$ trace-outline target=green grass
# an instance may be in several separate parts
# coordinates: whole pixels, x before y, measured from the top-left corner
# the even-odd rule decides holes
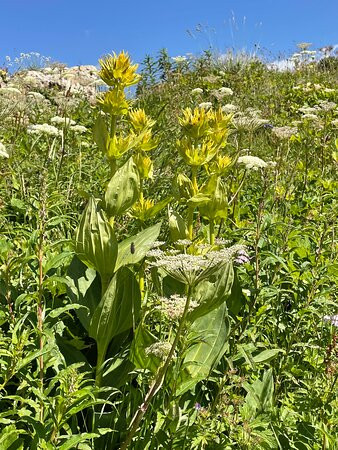
[[[0,449],[118,449],[126,440],[133,418],[155,381],[159,390],[151,397],[127,448],[136,449],[337,449],[338,420],[337,415],[338,358],[337,327],[322,317],[337,315],[337,209],[338,95],[336,58],[302,66],[292,72],[274,72],[259,61],[221,62],[208,53],[188,62],[174,63],[163,50],[158,57],[145,59],[131,107],[142,108],[156,123],[151,130],[157,147],[141,155],[150,157],[153,165],[153,178],[142,177],[142,187],[128,184],[132,200],[127,204],[125,188],[122,193],[124,206],[114,215],[116,187],[140,176],[141,162],[120,173],[131,154],[136,162],[138,144],[113,163],[94,142],[92,130],[100,115],[99,108],[79,94],[62,96],[55,86],[39,90],[49,101],[41,104],[29,102],[26,88],[15,101],[0,92],[0,140],[10,157],[0,157]],[[213,110],[230,103],[237,107],[228,130],[227,144],[216,151],[229,158],[230,165],[216,175],[220,181],[220,198],[212,198],[216,188],[207,186],[216,170],[213,161],[197,170],[196,186],[193,173],[177,148],[187,134],[179,120],[185,108],[194,108],[211,101]],[[154,260],[145,254],[157,238],[159,221],[162,250],[174,249],[194,255],[203,252],[197,244],[207,245],[212,233],[229,243],[246,246],[249,262],[222,266],[199,285],[185,285],[176,275],[170,276],[149,263]],[[27,133],[27,125],[48,123],[56,115],[70,118],[88,129],[81,135],[62,125],[64,138]],[[188,294],[189,300],[199,302],[200,311],[176,316],[160,298]],[[273,164],[261,170],[247,170],[236,159],[249,153]],[[117,116],[116,133],[132,133],[130,118]],[[273,127],[298,127],[294,135],[280,140]],[[194,243],[186,246],[174,242],[188,235],[181,230],[191,223]],[[134,201],[151,200],[155,208],[141,216]],[[316,107],[315,118],[304,119],[300,107]],[[230,88],[234,94],[222,97],[217,92],[222,87]],[[120,269],[113,273],[118,241]],[[149,347],[156,342],[166,342],[152,353]],[[86,207],[92,195],[98,203],[91,201],[90,219]],[[174,350],[164,370],[168,347]],[[107,115],[103,121],[113,137]],[[101,241],[93,236],[100,225]],[[116,182],[110,190],[108,184],[113,175]],[[194,88],[202,88],[202,93],[191,93]]]

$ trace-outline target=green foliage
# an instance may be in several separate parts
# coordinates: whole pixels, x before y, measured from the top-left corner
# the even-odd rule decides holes
[[[197,57],[171,59],[165,49],[156,57],[148,56],[142,64],[141,81],[127,54],[109,55],[101,61],[101,76],[110,83],[107,92],[101,93],[95,106],[84,96],[52,87],[39,89],[43,102],[29,100],[31,93],[18,83],[22,95],[15,103],[0,92],[0,449],[188,449],[336,449],[337,433],[337,258],[337,58],[331,56],[312,63],[299,63],[294,71],[275,72],[256,58],[230,53],[222,61],[209,51]],[[60,132],[30,134],[26,125],[54,124]],[[253,170],[246,161],[251,155],[262,160]],[[135,98],[131,99],[126,87],[138,82]],[[77,134],[67,118],[87,128]],[[50,117],[63,115],[59,125]],[[176,264],[168,268],[168,257]]]
[[[136,165],[131,157],[122,167],[118,169],[109,182],[107,188],[105,195],[105,205],[104,207],[106,212],[109,217],[114,217],[125,213],[136,201],[139,195],[140,185],[140,177]]]

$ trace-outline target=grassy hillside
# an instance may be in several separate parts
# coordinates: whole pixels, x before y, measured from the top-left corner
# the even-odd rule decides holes
[[[327,57],[312,62],[303,48],[293,71],[277,71],[255,58],[217,57],[206,51],[203,56],[170,58],[163,49],[156,58],[148,56],[138,69],[125,53],[102,58],[99,71],[92,66],[70,68],[57,64],[0,74],[0,449],[10,449],[286,449],[337,449],[338,322],[337,299],[338,263],[337,257],[338,71],[337,57]]]

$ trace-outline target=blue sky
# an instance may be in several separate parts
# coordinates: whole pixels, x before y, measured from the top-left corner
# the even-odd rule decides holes
[[[0,67],[7,55],[16,56],[21,52],[35,51],[69,65],[84,64],[96,64],[99,57],[112,51],[127,50],[135,61],[140,62],[146,54],[156,54],[160,48],[166,47],[171,56],[182,55],[189,52],[198,53],[211,46],[222,53],[229,47],[252,49],[257,44],[272,56],[289,55],[294,49],[297,42],[312,42],[315,47],[338,43],[338,0],[332,0],[137,0],[4,0],[0,0]],[[195,30],[201,24],[201,31]]]

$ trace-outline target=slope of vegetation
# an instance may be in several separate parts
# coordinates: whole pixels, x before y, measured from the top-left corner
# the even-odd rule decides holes
[[[100,59],[100,72],[91,66],[68,69],[61,65],[0,75],[0,449],[29,449],[336,449],[338,432],[337,255],[337,209],[338,115],[337,58],[328,57],[316,62],[307,61],[307,49],[293,71],[277,72],[256,59],[217,58],[207,52],[199,58],[169,58],[164,50],[155,58],[148,56],[138,70],[125,52]]]

